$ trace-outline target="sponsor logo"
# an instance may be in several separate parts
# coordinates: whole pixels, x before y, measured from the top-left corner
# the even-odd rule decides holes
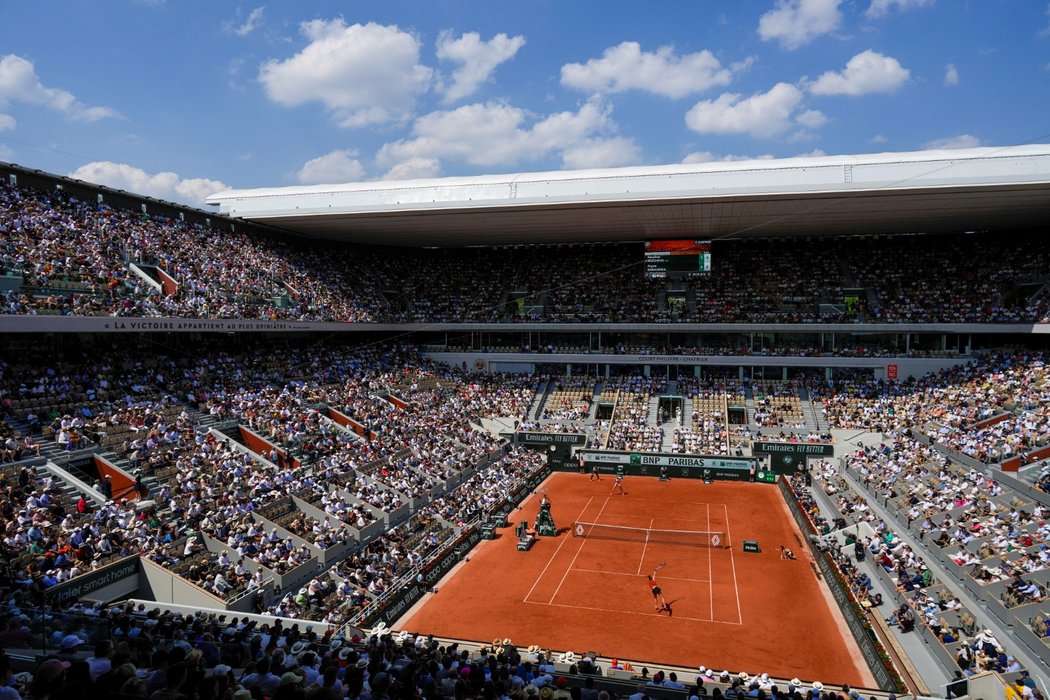
[[[66,583],[49,590],[47,594],[59,602],[64,602],[71,599],[82,597],[107,586],[118,582],[130,577],[137,577],[139,569],[139,562],[137,557],[126,561],[117,563],[109,567],[77,577]]]

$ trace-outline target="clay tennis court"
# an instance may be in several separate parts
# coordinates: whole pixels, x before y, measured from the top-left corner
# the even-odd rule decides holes
[[[613,478],[591,481],[586,474],[561,473],[552,475],[510,518],[512,526],[499,530],[499,539],[482,542],[464,563],[394,627],[412,632],[487,642],[509,636],[518,647],[537,644],[550,649],[693,667],[766,672],[776,676],[866,687],[876,686],[826,588],[818,581],[806,548],[775,485],[722,482],[706,485],[697,480],[625,477],[625,495],[612,494]],[[513,525],[521,520],[535,520],[541,491],[548,493],[559,537],[542,537],[529,552],[517,551]],[[617,527],[717,533],[718,547],[711,546],[711,534],[659,536],[693,544],[646,541],[645,534],[615,531]],[[573,536],[571,529],[576,520],[612,527],[600,528],[637,541]],[[657,611],[645,577],[664,564],[655,576],[673,613]],[[741,552],[743,539],[759,540],[761,554]],[[791,547],[799,560],[781,560],[779,545]]]

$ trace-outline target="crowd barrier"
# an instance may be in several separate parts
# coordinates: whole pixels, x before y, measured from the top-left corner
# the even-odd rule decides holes
[[[372,627],[381,621],[390,627],[433,587],[482,540],[481,522],[470,523],[450,538],[420,566],[412,569],[399,578],[384,595],[373,601],[351,621],[363,627]],[[549,468],[543,467],[521,481],[507,496],[494,504],[486,511],[491,514],[506,512],[511,504],[517,504],[535,490],[550,473]]]
[[[794,491],[786,477],[781,476],[778,481],[782,495],[799,527],[805,535],[804,539],[846,621],[879,688],[893,692],[905,692],[905,688],[899,672],[892,667],[892,662],[876,636],[875,631],[863,616],[862,610],[843,580],[841,574],[825,552],[816,547],[810,536],[818,534],[814,525],[802,508]]]

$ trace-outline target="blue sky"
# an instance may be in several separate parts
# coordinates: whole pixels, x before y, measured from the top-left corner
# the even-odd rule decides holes
[[[80,0],[29,2],[0,3],[0,159],[198,206],[208,194],[223,189],[822,154],[845,154],[1050,142],[1050,5],[1044,0],[709,0],[648,2],[524,0],[516,2],[454,0],[245,3],[195,0]]]

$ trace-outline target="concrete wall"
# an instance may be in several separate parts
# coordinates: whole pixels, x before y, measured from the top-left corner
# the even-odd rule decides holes
[[[704,367],[817,367],[824,368],[871,369],[873,377],[885,378],[888,365],[897,365],[898,378],[917,377],[968,362],[970,358],[923,358],[901,357],[869,358],[821,356],[816,357],[672,355],[596,354],[565,354],[454,352],[430,352],[432,358],[447,365],[471,368],[480,371],[497,372],[511,372],[520,367],[527,373],[534,372],[536,364],[592,364],[660,366],[672,365]]]
[[[220,598],[171,573],[155,563],[142,556],[140,563],[139,594],[146,598],[150,598],[160,603],[172,603],[196,609],[226,610],[226,602]]]

